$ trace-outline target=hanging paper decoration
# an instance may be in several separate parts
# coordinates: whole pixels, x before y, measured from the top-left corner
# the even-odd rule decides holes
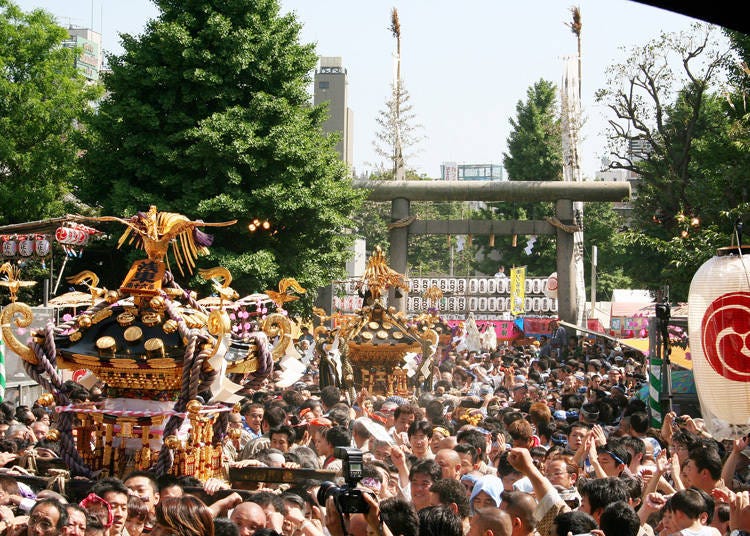
[[[50,241],[46,235],[37,235],[35,240],[34,247],[35,254],[39,257],[43,258],[48,256],[50,252]]]
[[[698,269],[691,283],[688,300],[689,304],[688,327],[694,374],[707,431],[718,440],[741,437],[750,432],[750,406],[746,403],[750,395],[750,247],[745,245],[741,256],[737,247],[720,249],[717,254]]]
[[[23,237],[18,244],[18,250],[19,254],[23,257],[30,257],[34,252],[34,240],[27,237]]]
[[[82,246],[87,242],[89,235],[88,233],[82,230],[69,227],[59,227],[55,233],[55,237],[58,242],[63,245]]]
[[[547,298],[553,299],[557,299],[558,285],[557,272],[553,272],[547,279],[545,284],[543,292]]]
[[[17,244],[16,240],[8,237],[3,241],[2,248],[2,253],[4,257],[15,257],[17,253]]]

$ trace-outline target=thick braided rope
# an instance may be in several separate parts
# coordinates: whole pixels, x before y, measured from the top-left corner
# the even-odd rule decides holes
[[[71,412],[65,412],[58,416],[58,429],[60,430],[61,456],[70,469],[72,476],[82,476],[90,479],[94,476],[92,471],[81,459],[72,436],[72,431],[75,415]]]
[[[406,217],[398,220],[387,225],[387,230],[391,230],[395,228],[400,228],[407,227],[417,219],[413,214],[412,216]]]
[[[42,376],[35,366],[24,360],[22,360],[22,364],[27,374],[34,380],[47,392],[49,392],[55,395],[56,403],[58,398],[56,391],[58,391],[53,384],[46,378]]]
[[[221,443],[226,435],[229,422],[229,411],[223,411],[217,415],[213,425],[213,444],[217,445]]]
[[[61,378],[50,362],[46,352],[51,349],[52,355],[56,355],[54,341],[51,336],[52,330],[48,324],[48,334],[44,348],[36,342],[32,342],[32,348],[39,359],[39,363],[36,367],[23,360],[27,374],[54,396],[57,404],[67,405],[71,402],[62,390],[62,383]],[[57,422],[57,428],[60,433],[60,456],[70,469],[73,476],[82,476],[90,478],[94,475],[91,470],[81,459],[72,436],[74,417],[73,413],[66,413],[59,416]],[[46,371],[50,379],[43,376]]]
[[[199,391],[202,364],[209,353],[209,351],[204,349],[195,353],[198,349],[198,341],[202,339],[202,338],[197,330],[192,331],[190,340],[192,347],[192,352],[194,356],[189,372],[190,372],[189,382],[187,396],[188,401],[196,397]]]
[[[36,342],[32,342],[30,347],[35,354],[38,360],[37,364],[31,366],[36,372],[40,376],[46,373],[48,377],[44,379],[50,384],[52,390],[61,388],[61,379],[57,371],[52,367],[47,358],[43,347]]]
[[[196,395],[209,389],[212,382],[217,374],[216,371],[206,372],[203,369],[203,365],[210,357],[213,350],[213,346],[206,346],[205,348],[201,348],[197,358],[201,366],[194,366],[194,374],[196,374],[196,379],[197,383],[195,389]],[[191,377],[191,384],[193,380]]]
[[[179,284],[175,282],[173,274],[170,272],[165,272],[162,282],[163,286],[173,288],[182,292],[182,296],[185,302],[193,308],[205,313],[206,309],[200,304],[197,301],[191,294],[191,293],[183,289]]]
[[[58,324],[55,328],[55,333],[59,335],[76,326],[77,317],[62,323]],[[110,304],[107,301],[103,300],[91,306],[78,316],[84,315],[82,314],[92,315],[101,309],[106,307]]]
[[[55,325],[50,321],[45,325],[45,338],[44,347],[47,357],[52,369],[56,371],[57,365],[57,352],[54,338],[55,336]]]
[[[190,336],[190,328],[188,328],[187,324],[183,317],[179,314],[177,302],[172,300],[167,297],[165,299],[167,315],[177,323],[179,333],[182,340],[187,340]]]
[[[567,233],[572,234],[576,232],[581,231],[581,228],[577,225],[568,225],[563,223],[555,217],[545,217],[545,221],[546,221],[554,227],[562,230]]]
[[[252,378],[245,383],[246,387],[253,389],[260,387],[264,379],[273,372],[273,365],[272,348],[265,333],[261,331],[252,333],[252,337],[255,337],[258,349],[257,355],[258,367],[254,373]]]
[[[190,392],[191,379],[192,371],[197,361],[197,356],[195,351],[198,337],[198,331],[191,332],[185,350],[182,375],[181,392],[173,408],[175,412],[180,413],[184,412],[188,403],[191,399]],[[162,446],[157,460],[154,466],[153,470],[156,475],[161,476],[167,473],[172,466],[173,462],[173,453],[166,446]],[[174,435],[184,421],[184,417],[172,415],[164,427],[163,438]]]
[[[177,302],[168,297],[165,292],[164,297],[168,316],[177,323],[179,333],[181,338],[189,341],[184,354],[181,389],[180,394],[174,406],[174,411],[180,413],[184,412],[189,398],[190,375],[195,361],[195,347],[197,339],[188,327],[183,317],[179,314]],[[173,453],[163,445],[153,469],[156,475],[160,476],[167,473],[173,464]],[[162,438],[165,438],[175,433],[184,422],[184,418],[172,415],[165,425]],[[191,302],[190,294],[181,289],[170,272],[166,272],[162,281],[164,287],[176,288],[181,291],[186,301]]]

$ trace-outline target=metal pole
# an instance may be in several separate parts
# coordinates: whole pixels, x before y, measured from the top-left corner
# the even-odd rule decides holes
[[[69,256],[65,255],[62,266],[61,266],[56,283],[52,292],[53,295],[56,295],[62,277],[64,272],[65,267],[68,261],[68,257]]]

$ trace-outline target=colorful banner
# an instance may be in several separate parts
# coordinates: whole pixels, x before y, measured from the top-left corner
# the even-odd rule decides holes
[[[649,374],[648,389],[649,397],[648,404],[650,408],[651,419],[651,426],[655,428],[661,428],[663,421],[661,398],[662,382],[662,360],[653,355],[649,356]]]
[[[526,266],[522,267],[515,267],[511,269],[510,282],[510,310],[511,314],[516,316],[525,314],[525,292]]]
[[[551,318],[523,318],[523,331],[528,336],[536,336],[545,335],[549,336],[551,330],[550,325],[553,319]]]

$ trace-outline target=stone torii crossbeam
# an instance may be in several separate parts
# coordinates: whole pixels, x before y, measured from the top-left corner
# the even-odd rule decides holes
[[[409,235],[429,234],[516,235],[556,235],[556,265],[558,280],[558,314],[562,320],[575,324],[577,317],[573,233],[564,228],[575,226],[573,202],[619,202],[629,200],[631,192],[630,183],[624,182],[503,181],[383,181],[359,180],[354,182],[354,187],[369,189],[369,201],[391,202],[391,228],[389,233],[390,247],[390,264],[393,269],[403,274],[407,273],[407,252]],[[410,211],[410,201],[555,202],[555,218],[563,225],[554,225],[546,220],[415,220]],[[390,295],[388,300],[403,311],[405,301]]]

